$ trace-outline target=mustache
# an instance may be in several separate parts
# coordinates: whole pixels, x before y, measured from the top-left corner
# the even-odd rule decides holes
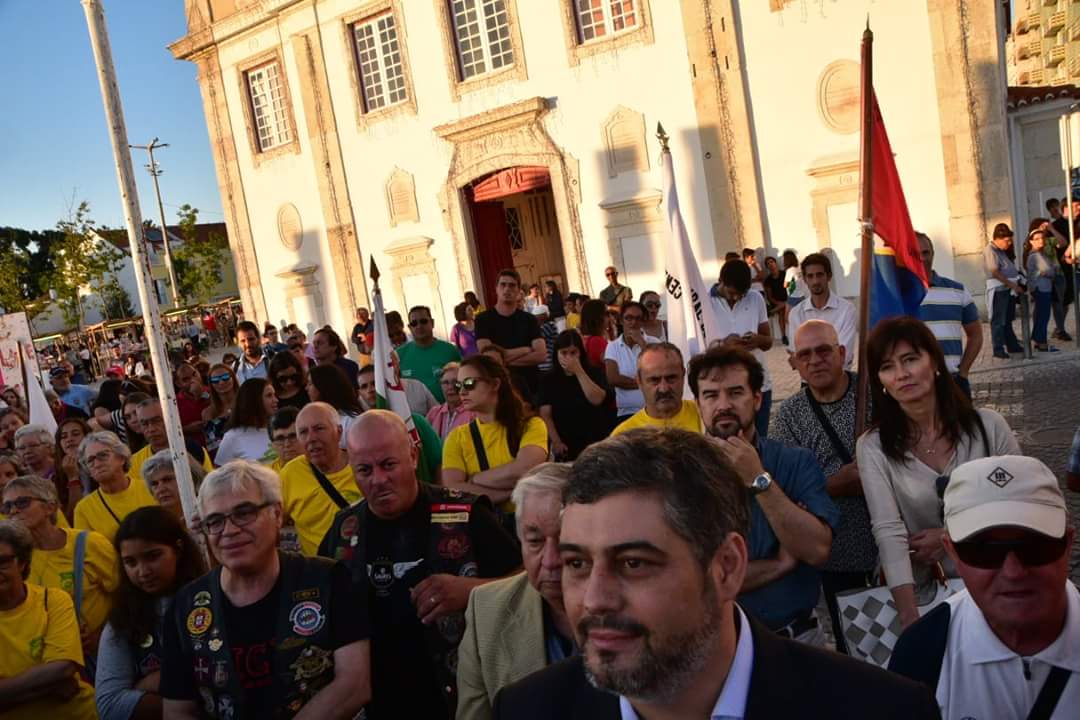
[[[676,399],[676,395],[675,391],[657,391],[655,397],[656,400]]]
[[[648,635],[647,628],[634,620],[626,617],[615,615],[586,615],[576,625],[579,637],[585,637],[590,630],[597,629],[613,630],[640,636]]]
[[[733,413],[725,412],[714,415],[712,421],[714,424],[723,420],[731,420],[736,422],[740,422],[738,416]]]

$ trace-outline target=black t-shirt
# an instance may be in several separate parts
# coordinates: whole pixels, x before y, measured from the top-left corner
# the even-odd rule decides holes
[[[310,402],[310,398],[305,389],[301,389],[298,393],[289,398],[283,398],[278,395],[278,406],[279,410],[288,407],[292,407],[300,410]]]
[[[535,317],[522,310],[517,310],[509,316],[503,316],[493,308],[477,316],[475,320],[475,332],[477,340],[486,339],[505,349],[530,347],[534,340],[542,337],[539,325]],[[511,374],[521,378],[530,390],[534,394],[538,388],[539,374],[538,366],[511,366],[510,370]]]
[[[784,277],[782,274],[778,275],[773,275],[769,274],[763,281],[763,285],[767,288],[769,296],[777,302],[782,302],[787,300],[788,294],[784,282]]]
[[[572,461],[589,445],[607,437],[613,425],[614,413],[610,402],[606,401],[599,406],[592,405],[586,397],[577,378],[565,375],[559,367],[543,376],[539,402],[541,406],[550,405],[555,426],[561,439],[568,447],[568,455],[557,459],[561,461]],[[607,383],[604,373],[594,368],[588,371],[589,377],[607,392],[609,400],[614,395]]]
[[[353,328],[351,337],[353,342],[362,353],[365,349],[365,335],[371,331],[372,321],[369,320],[367,323],[356,323]]]
[[[445,704],[425,641],[424,630],[408,592],[431,574],[425,560],[429,548],[430,506],[422,493],[420,499],[403,517],[389,521],[380,520],[369,512],[367,524],[366,561],[371,580],[369,584],[372,631],[372,678],[373,698],[367,707],[368,720],[411,718],[436,719],[448,717]],[[487,505],[474,505],[470,514],[469,534],[476,557],[477,577],[492,578],[509,574],[520,566],[520,552]]]
[[[245,712],[234,720],[260,720],[273,716],[275,693],[270,692],[276,674],[273,668],[281,584],[281,574],[268,594],[253,604],[242,607],[233,606],[224,596],[225,622],[235,670],[244,693]],[[344,646],[370,637],[367,588],[354,583],[352,576],[343,564],[338,563],[333,570],[332,583],[333,611],[327,619],[333,644],[330,650],[336,650]],[[164,656],[160,686],[161,696],[168,699],[201,702],[190,661],[182,653],[175,615],[177,608],[167,610],[164,634]]]

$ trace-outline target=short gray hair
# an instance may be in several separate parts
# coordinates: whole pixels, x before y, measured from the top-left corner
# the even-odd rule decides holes
[[[197,498],[200,516],[205,515],[204,502],[207,498],[229,492],[238,493],[254,487],[258,489],[263,502],[282,503],[281,481],[277,473],[265,466],[245,460],[238,460],[231,461],[207,474],[203,481]]]
[[[11,480],[4,486],[3,494],[13,489],[22,489],[35,498],[46,503],[53,503],[56,507],[51,516],[52,523],[57,524],[57,513],[59,509],[59,498],[54,484],[49,480],[44,479],[36,475],[20,475]]]
[[[116,434],[110,431],[99,431],[91,433],[84,437],[79,446],[78,453],[80,465],[88,469],[84,457],[87,447],[92,443],[96,443],[105,445],[115,454],[123,458],[125,471],[130,468],[131,451],[127,444],[120,440]]]
[[[9,520],[0,521],[0,543],[5,543],[11,546],[18,561],[23,563],[22,577],[24,581],[29,577],[33,548],[33,538],[29,531],[20,522]]]
[[[544,494],[554,496],[562,503],[562,496],[568,482],[572,465],[568,463],[545,462],[534,467],[522,475],[512,491],[511,500],[516,507],[515,518],[517,533],[520,538],[522,530],[521,525],[523,509],[531,497]]]
[[[14,434],[14,441],[17,443],[21,438],[31,436],[37,436],[46,444],[54,444],[53,434],[43,426],[38,424],[25,424],[16,430]]]
[[[148,489],[150,488],[150,482],[152,477],[164,470],[175,470],[172,455],[171,449],[165,449],[155,453],[143,463],[140,469],[142,478]],[[204,467],[188,454],[188,459],[194,487],[199,488],[206,475]]]

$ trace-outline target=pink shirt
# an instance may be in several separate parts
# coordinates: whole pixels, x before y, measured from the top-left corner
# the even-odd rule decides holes
[[[466,425],[478,416],[472,411],[467,411],[460,408],[455,412],[450,411],[447,404],[443,403],[430,409],[426,417],[429,423],[441,439],[445,441],[451,430],[460,426]]]

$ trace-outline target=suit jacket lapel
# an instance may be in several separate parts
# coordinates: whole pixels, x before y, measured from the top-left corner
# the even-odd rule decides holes
[[[802,679],[793,672],[785,644],[762,624],[753,619],[749,619],[754,646],[754,659],[746,707],[746,720],[763,720],[789,715],[793,707],[789,699],[807,696],[801,692]],[[777,692],[779,678],[784,685],[783,692]]]
[[[582,657],[578,656],[574,661],[578,667],[578,677],[579,681],[573,705],[573,714],[570,720],[621,720],[618,697],[610,693],[596,689],[588,681],[585,675]]]

